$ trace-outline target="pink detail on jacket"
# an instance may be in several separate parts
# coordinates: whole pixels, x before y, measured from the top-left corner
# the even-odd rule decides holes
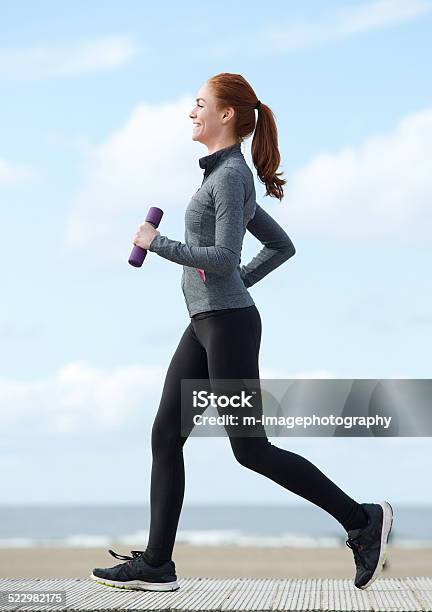
[[[203,269],[199,269],[197,267],[198,274],[199,272],[201,279],[204,281],[202,282],[206,282],[206,280],[205,271]]]

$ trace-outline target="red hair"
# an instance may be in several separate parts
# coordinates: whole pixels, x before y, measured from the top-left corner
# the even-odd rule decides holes
[[[281,200],[283,196],[283,186],[287,181],[281,178],[282,172],[277,173],[280,163],[277,129],[274,114],[267,105],[260,103],[258,110],[258,118],[256,122],[254,110],[257,104],[258,99],[249,83],[240,74],[224,73],[220,73],[206,80],[217,101],[217,110],[230,106],[235,109],[235,134],[241,142],[255,130],[251,148],[252,159],[260,181],[266,185],[266,194]]]

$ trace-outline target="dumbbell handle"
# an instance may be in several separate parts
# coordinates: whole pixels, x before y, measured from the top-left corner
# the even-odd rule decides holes
[[[134,245],[129,258],[128,263],[135,267],[141,267],[147,254],[147,250],[137,245]],[[160,208],[156,207],[150,207],[145,220],[150,223],[156,228],[158,227],[164,213]]]

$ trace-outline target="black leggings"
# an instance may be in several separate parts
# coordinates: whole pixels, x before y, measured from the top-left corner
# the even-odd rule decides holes
[[[181,379],[259,379],[259,367],[258,362],[261,337],[261,320],[258,309],[254,306],[212,311],[195,315],[184,332],[168,368],[159,407],[152,430],[151,513],[149,538],[145,558],[154,565],[171,558],[183,500],[185,479],[183,453],[183,446],[187,438],[181,436]],[[240,464],[271,479],[285,488],[317,505],[333,516],[347,531],[362,523],[365,515],[360,505],[343,491],[308,460],[298,454],[275,446],[265,437],[228,437],[236,459]]]

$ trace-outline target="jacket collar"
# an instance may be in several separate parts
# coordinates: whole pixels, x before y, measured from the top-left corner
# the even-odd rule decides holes
[[[238,152],[242,153],[241,152],[241,143],[236,143],[226,148],[220,149],[209,155],[200,158],[199,163],[200,167],[205,170],[204,175],[207,176],[219,162],[223,160],[232,155],[234,155]]]

